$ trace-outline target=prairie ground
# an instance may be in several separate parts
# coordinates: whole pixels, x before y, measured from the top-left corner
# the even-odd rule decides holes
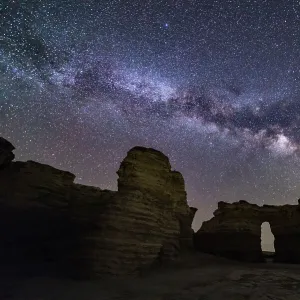
[[[137,278],[126,278],[84,281],[46,277],[21,277],[15,278],[11,275],[3,278],[0,288],[0,298],[4,300],[104,300],[121,300],[125,299],[138,300],[142,299],[149,300],[248,300],[300,300],[300,266],[270,263],[260,264],[244,264],[203,254],[195,254],[195,255],[184,258],[175,265],[150,271]]]

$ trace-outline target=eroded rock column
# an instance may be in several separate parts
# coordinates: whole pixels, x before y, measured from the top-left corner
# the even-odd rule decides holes
[[[134,273],[145,267],[170,260],[175,259],[181,251],[180,240],[181,230],[179,217],[187,217],[191,220],[190,209],[187,204],[183,178],[180,173],[172,171],[168,158],[162,153],[156,150],[142,147],[135,147],[128,152],[118,171],[118,191],[109,204],[103,218],[103,226],[99,240],[97,257],[99,257],[95,271],[100,273],[104,270],[109,273],[120,274]]]

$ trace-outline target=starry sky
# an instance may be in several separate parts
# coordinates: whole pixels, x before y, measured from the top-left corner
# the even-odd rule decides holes
[[[116,172],[127,151],[137,145],[155,148],[165,153],[170,159],[172,166],[184,175],[189,204],[199,208],[193,226],[198,230],[202,221],[210,218],[219,200],[231,202],[242,199],[259,204],[295,204],[300,195],[300,130],[300,4],[298,0],[129,0],[5,0],[0,2],[0,134],[15,145],[17,160],[36,160],[76,174],[78,183],[116,190],[117,180]],[[270,244],[271,237],[266,228],[263,232],[266,244]]]

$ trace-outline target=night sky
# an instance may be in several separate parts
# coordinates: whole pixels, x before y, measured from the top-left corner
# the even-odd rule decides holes
[[[79,183],[117,190],[117,168],[129,149],[137,145],[155,148],[165,153],[170,159],[173,168],[181,172],[185,178],[189,204],[199,208],[193,228],[198,229],[202,221],[210,218],[219,200],[231,202],[242,199],[259,204],[295,204],[300,196],[300,23],[300,2],[295,0],[176,0],[170,1],[126,0],[42,0],[38,1],[2,0],[0,4],[0,135],[12,142],[17,149],[15,153],[18,160],[36,160],[74,173]],[[267,245],[270,241],[270,235],[266,233]]]

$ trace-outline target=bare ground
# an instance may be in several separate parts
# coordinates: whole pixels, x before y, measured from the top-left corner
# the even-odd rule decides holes
[[[113,279],[86,281],[56,279],[47,277],[37,277],[13,279],[7,277],[3,279],[0,288],[0,299],[7,300],[104,300],[123,300],[127,299],[138,300],[142,299],[149,300],[248,300],[300,300],[300,265],[266,264],[245,264],[234,262],[204,254],[197,254],[183,259],[174,266],[149,272],[138,278],[130,279]]]

